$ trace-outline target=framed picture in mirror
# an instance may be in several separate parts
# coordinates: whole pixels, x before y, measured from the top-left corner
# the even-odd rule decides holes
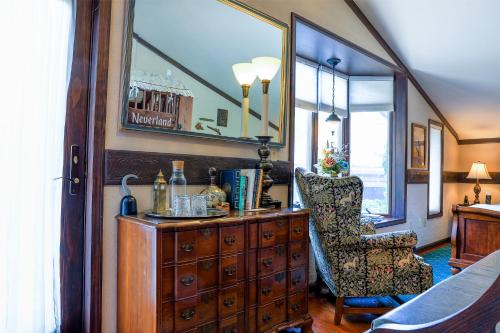
[[[126,2],[126,10],[122,65],[123,84],[121,94],[122,103],[121,126],[122,130],[131,130],[162,133],[259,144],[255,136],[261,135],[264,123],[272,139],[270,145],[285,146],[285,120],[288,92],[287,82],[288,76],[288,25],[235,0],[132,0]],[[274,59],[279,66],[272,80],[260,80],[258,74],[249,87],[243,87],[233,74],[233,65],[263,58]],[[268,105],[263,112],[263,86],[266,81]],[[242,87],[245,95],[242,100]]]

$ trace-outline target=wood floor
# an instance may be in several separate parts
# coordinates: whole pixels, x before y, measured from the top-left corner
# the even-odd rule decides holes
[[[325,298],[316,298],[311,295],[309,299],[309,312],[313,319],[313,333],[357,333],[364,332],[370,328],[371,321],[377,317],[369,314],[343,314],[341,325],[337,326],[333,325],[334,315],[334,306]]]

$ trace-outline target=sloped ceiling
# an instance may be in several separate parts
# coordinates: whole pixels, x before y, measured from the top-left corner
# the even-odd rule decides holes
[[[500,137],[500,20],[498,19],[500,11],[500,1],[495,0],[355,0],[356,3],[374,26],[409,69],[456,131],[461,139],[491,138]]]

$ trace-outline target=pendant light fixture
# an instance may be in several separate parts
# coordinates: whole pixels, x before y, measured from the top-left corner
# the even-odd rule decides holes
[[[335,111],[335,68],[341,61],[340,59],[336,58],[329,58],[327,61],[328,64],[332,66],[332,108],[331,113],[325,121],[328,122],[340,122],[341,120]]]

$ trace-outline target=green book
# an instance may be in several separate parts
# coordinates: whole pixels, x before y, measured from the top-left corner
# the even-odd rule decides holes
[[[246,176],[240,176],[239,198],[238,203],[238,210],[244,210],[245,208],[245,204],[247,192],[247,181],[248,177]]]

